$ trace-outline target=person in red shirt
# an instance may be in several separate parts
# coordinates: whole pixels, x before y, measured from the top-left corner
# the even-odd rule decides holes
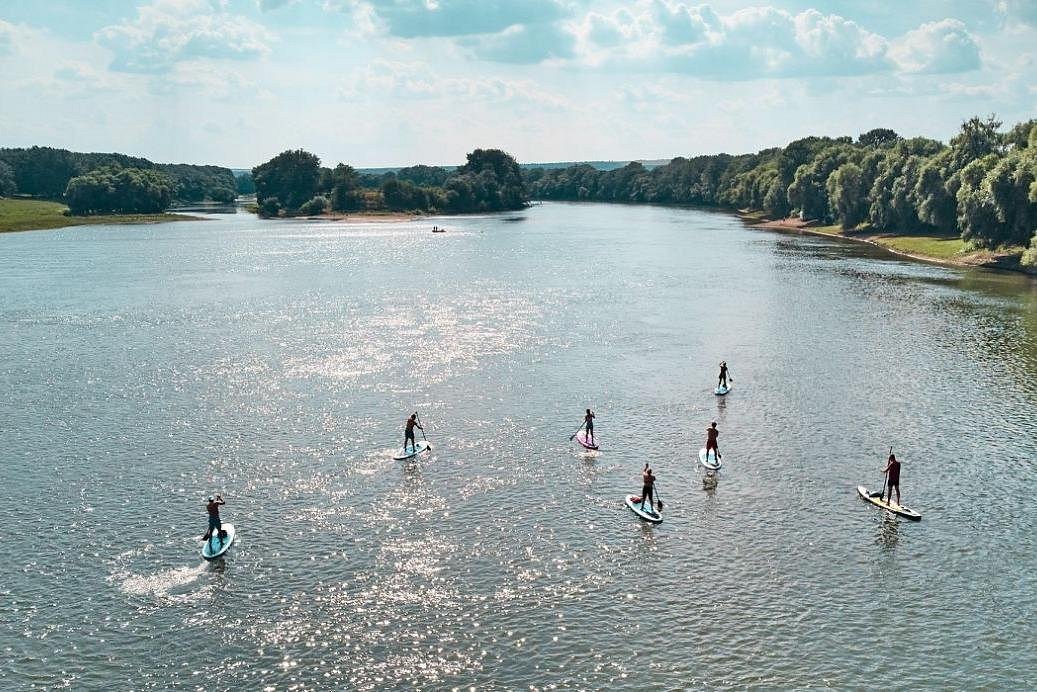
[[[219,507],[226,504],[221,495],[218,494],[214,497],[209,495],[207,504],[208,522],[208,529],[202,540],[209,540],[214,530],[217,531],[217,535],[222,539],[226,534],[222,529],[222,525],[219,513]]]
[[[897,505],[901,505],[901,496],[899,487],[901,463],[896,459],[895,455],[891,453],[888,459],[887,464],[883,472],[886,476],[886,484],[889,494],[887,501],[892,502],[893,490],[896,487]]]
[[[718,438],[719,432],[716,421],[713,421],[707,431],[706,454],[708,460],[710,450],[712,449],[715,453],[718,461],[722,458],[718,448]]]

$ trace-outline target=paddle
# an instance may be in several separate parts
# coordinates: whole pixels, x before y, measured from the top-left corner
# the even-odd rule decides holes
[[[586,424],[586,422],[585,422],[569,437],[569,441],[572,441],[579,432],[583,429]]]
[[[660,514],[663,510],[663,502],[659,496],[658,489],[653,486],[654,492],[656,497],[657,509]]]
[[[878,494],[874,493],[870,493],[869,496],[873,498],[880,498],[884,497],[885,488],[888,480],[888,471],[884,475],[884,480],[882,490]],[[892,451],[893,447],[891,445],[889,454],[892,455]]]
[[[431,446],[428,442],[422,425],[420,419],[420,417],[416,411],[415,416],[420,430],[421,430],[423,438],[427,445],[427,449],[431,451]]]

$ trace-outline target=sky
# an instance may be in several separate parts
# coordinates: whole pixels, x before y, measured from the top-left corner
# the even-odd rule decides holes
[[[159,161],[251,167],[288,148],[307,148],[330,166],[342,161],[359,167],[460,163],[473,148],[503,148],[522,162],[649,159],[755,151],[809,135],[855,135],[875,127],[890,127],[903,135],[949,139],[967,117],[995,113],[1009,125],[1037,116],[1037,0],[759,0],[755,2],[646,0],[1,0],[0,5],[0,146],[48,145],[80,151],[118,151]]]

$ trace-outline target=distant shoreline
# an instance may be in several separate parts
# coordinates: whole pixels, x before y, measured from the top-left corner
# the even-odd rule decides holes
[[[842,239],[867,244],[881,248],[895,255],[931,263],[962,268],[1006,270],[1031,275],[1035,274],[1018,264],[1023,248],[1004,250],[972,250],[959,238],[929,234],[912,234],[880,233],[865,231],[844,231],[838,225],[822,226],[794,217],[779,219],[770,219],[761,214],[738,209],[735,214],[751,227],[782,232],[788,232]]]
[[[431,218],[431,216],[400,212],[361,212],[343,213],[336,212],[317,215],[282,216],[269,219],[257,216],[258,220],[303,221],[321,221],[333,223],[339,222],[352,223],[387,223],[413,221],[424,218]]]

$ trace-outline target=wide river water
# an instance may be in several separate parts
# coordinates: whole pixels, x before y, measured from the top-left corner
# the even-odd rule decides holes
[[[241,214],[157,226],[89,227],[0,235],[0,538],[0,688],[217,689],[840,687],[1035,688],[1037,678],[1037,282],[1022,276],[947,268],[898,259],[865,245],[749,229],[727,214],[643,206],[547,204],[514,214],[381,224],[263,221]],[[857,484],[879,488],[890,445],[902,460],[903,502],[924,514],[920,523],[895,518],[857,499]],[[223,562],[199,557],[207,495],[218,490],[239,537]],[[625,493],[638,493],[643,463],[654,466],[666,521],[647,526],[622,505]],[[433,450],[415,463],[393,462],[406,415],[418,410]],[[696,454],[715,418],[726,465],[715,488],[705,489]],[[590,405],[602,452],[583,455],[569,440]],[[712,393],[719,360],[729,363],[735,387],[725,399]]]

